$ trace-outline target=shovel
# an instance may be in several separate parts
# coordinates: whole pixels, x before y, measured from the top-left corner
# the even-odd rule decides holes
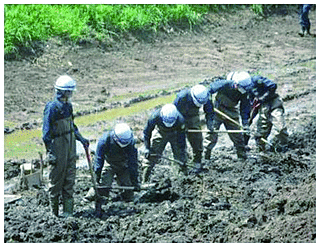
[[[99,195],[98,188],[95,177],[92,164],[91,157],[89,151],[89,147],[85,147],[86,158],[87,158],[88,163],[91,176],[91,178],[93,185],[95,193],[95,203],[96,213],[99,215],[97,216],[101,216],[101,206],[102,202],[101,201],[101,197]]]
[[[133,190],[133,191],[137,189],[136,187],[132,186],[97,186],[97,189],[112,190]],[[147,184],[141,185],[140,190],[148,190],[152,189],[157,185],[154,183],[150,184]]]
[[[169,158],[165,156],[158,154],[150,154],[150,156],[158,157],[164,159],[165,159],[172,162],[176,163],[183,166],[184,165],[189,166],[187,167],[192,167],[192,166],[175,159]]]
[[[243,130],[212,130],[214,131],[206,130],[199,130],[191,129],[186,131],[189,131],[187,132],[194,133],[201,133],[199,132],[204,133],[249,133],[249,131]]]

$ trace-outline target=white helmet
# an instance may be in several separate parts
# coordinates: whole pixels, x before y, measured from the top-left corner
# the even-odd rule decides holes
[[[63,75],[58,78],[55,84],[55,88],[59,90],[68,91],[75,91],[76,89],[76,81],[69,76],[67,75]]]
[[[130,144],[133,139],[133,134],[131,128],[125,123],[120,123],[116,125],[114,129],[114,135],[113,137],[119,146],[124,147],[125,147]]]
[[[252,85],[252,81],[251,77],[247,72],[243,71],[239,72],[230,72],[227,76],[227,80],[232,80],[236,82],[239,86],[238,88],[241,93],[245,93]],[[246,91],[243,91],[244,90]]]
[[[207,88],[205,86],[201,85],[196,85],[191,88],[191,95],[194,103],[197,107],[201,107],[203,105],[208,101],[209,97],[209,92]]]
[[[178,111],[175,105],[173,104],[167,104],[163,106],[160,112],[160,115],[163,122],[166,127],[172,127],[176,121],[178,117]]]

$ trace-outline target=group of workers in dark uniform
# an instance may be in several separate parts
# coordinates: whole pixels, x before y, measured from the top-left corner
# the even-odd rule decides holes
[[[182,175],[186,175],[190,173],[197,174],[203,170],[203,152],[205,160],[210,160],[212,151],[218,141],[218,130],[223,123],[235,147],[238,159],[245,161],[247,157],[247,146],[250,136],[250,125],[254,117],[258,114],[257,129],[254,138],[260,151],[266,151],[266,142],[272,146],[275,140],[283,146],[287,146],[288,134],[284,119],[284,109],[282,100],[276,92],[277,84],[270,79],[260,76],[251,76],[245,71],[228,73],[227,78],[213,81],[208,87],[202,84],[181,90],[177,95],[173,103],[167,104],[154,111],[148,120],[143,132],[144,138],[143,154],[146,161],[142,167],[142,178],[139,179],[138,153],[133,132],[127,123],[117,123],[113,129],[108,131],[99,139],[96,149],[93,169],[96,183],[111,187],[114,177],[120,186],[134,186],[138,191],[141,183],[148,183],[154,167],[160,160],[167,144],[170,143],[174,159],[179,166]],[[65,75],[59,77],[55,85],[55,99],[47,104],[44,111],[43,132],[43,139],[47,152],[47,159],[50,165],[50,202],[53,214],[59,216],[59,199],[61,195],[63,205],[63,216],[67,217],[73,215],[73,188],[76,176],[76,140],[80,141],[86,149],[89,145],[89,141],[81,135],[73,120],[72,105],[70,101],[73,92],[76,88],[76,81],[69,76]],[[193,169],[188,170],[187,163],[187,139],[193,151]],[[207,127],[204,138],[200,121],[201,107],[204,113]],[[133,198],[133,191],[127,190],[122,195],[124,200],[130,202]],[[89,200],[94,198],[95,191],[91,188],[85,198]],[[272,129],[274,133],[272,141],[267,141]]]

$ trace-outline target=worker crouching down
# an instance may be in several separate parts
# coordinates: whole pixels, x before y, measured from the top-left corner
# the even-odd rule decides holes
[[[218,140],[218,134],[213,131],[218,130],[223,123],[227,130],[237,130],[241,127],[240,120],[240,115],[241,117],[243,130],[249,130],[249,126],[248,121],[250,113],[250,102],[248,98],[248,91],[252,85],[250,75],[246,72],[232,72],[227,75],[227,80],[218,80],[210,84],[210,93],[212,94],[217,93],[213,105],[215,109],[222,113],[214,113],[212,109],[208,109],[207,112],[212,112],[212,116],[207,118],[207,127],[213,133],[208,133],[205,139],[205,159],[209,160],[211,156],[211,152]],[[236,149],[238,158],[243,160],[247,159],[247,156],[245,146],[245,138],[242,133],[229,133],[229,136],[233,143]],[[228,116],[231,119],[227,119],[224,115]],[[240,107],[237,107],[239,103]]]
[[[73,187],[75,183],[76,171],[76,140],[80,141],[86,148],[89,144],[89,141],[81,136],[73,120],[73,109],[70,100],[72,96],[72,92],[76,89],[76,83],[70,76],[65,75],[59,77],[55,85],[55,97],[53,101],[48,102],[44,109],[43,130],[43,139],[47,152],[47,159],[50,166],[50,173],[49,177],[50,181],[49,189],[51,206],[53,214],[57,216],[59,215],[59,201],[60,195],[62,196],[63,206],[63,216],[67,217],[73,215]]]
[[[173,153],[174,159],[180,162],[180,170],[185,174],[187,174],[186,162],[187,158],[186,151],[186,145],[185,124],[184,119],[180,112],[177,109],[175,105],[171,104],[165,104],[162,108],[155,111],[148,121],[144,131],[145,155],[147,159],[147,165],[144,169],[143,174],[143,182],[148,182],[152,171],[156,163],[158,163],[159,159],[163,152],[168,142],[170,143]]]
[[[114,177],[116,176],[116,180],[119,186],[134,186],[139,190],[137,154],[137,149],[136,149],[132,131],[126,123],[118,123],[112,131],[107,131],[98,141],[94,166],[95,177],[97,184],[107,188],[111,187]],[[121,195],[122,199],[128,202],[133,200],[134,191],[130,190],[126,190]],[[92,201],[95,195],[94,188],[91,188],[85,197],[85,201]],[[109,189],[97,190],[100,196],[109,196]],[[104,167],[104,162],[105,160],[108,164]]]
[[[267,78],[257,75],[251,78],[253,85],[250,94],[250,98],[254,101],[258,102],[260,106],[258,114],[259,116],[257,123],[257,132],[255,135],[255,140],[260,151],[265,151],[266,147],[262,139],[266,140],[270,136],[272,146],[279,151],[285,151],[287,147],[289,135],[287,131],[287,127],[285,122],[284,113],[285,112],[282,99],[276,92],[277,84],[273,81]]]

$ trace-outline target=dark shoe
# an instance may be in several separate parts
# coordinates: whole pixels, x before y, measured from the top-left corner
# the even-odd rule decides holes
[[[208,169],[202,167],[204,166],[200,163],[196,163],[194,168],[191,170],[190,170],[189,174],[192,175],[196,175],[200,173],[207,172],[208,172]]]
[[[205,154],[205,160],[210,160],[211,158],[211,149],[210,151],[206,151]]]
[[[83,201],[87,203],[90,202],[94,201],[95,199],[95,191],[93,187],[91,187],[86,195],[83,199]]]
[[[247,160],[247,156],[245,152],[237,152],[237,155],[238,159],[243,160]]]
[[[303,27],[302,26],[298,34],[302,37],[304,36],[305,32],[305,28]]]
[[[65,218],[72,217],[73,215],[73,209],[74,203],[73,198],[67,198],[69,199],[64,199],[63,204],[63,213],[62,217]]]
[[[180,172],[182,172],[186,177],[188,174],[188,169],[186,165],[180,165]]]
[[[53,198],[55,199],[51,199],[50,203],[51,205],[52,212],[57,218],[59,214],[59,212],[58,214],[59,210],[59,198]]]

